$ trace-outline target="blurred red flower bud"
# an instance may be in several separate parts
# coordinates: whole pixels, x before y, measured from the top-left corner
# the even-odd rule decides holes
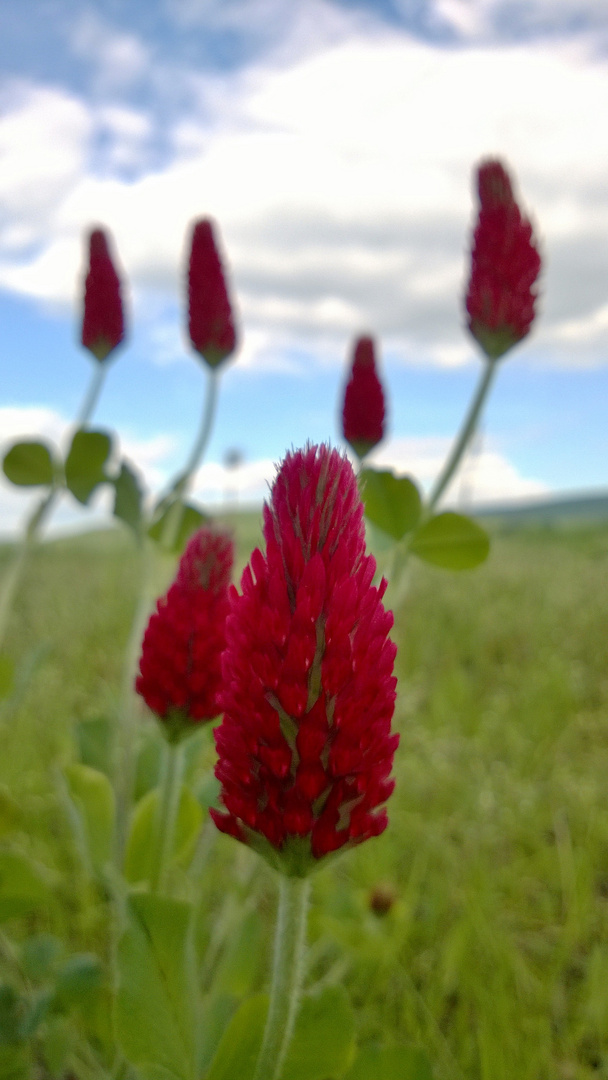
[[[395,903],[397,898],[396,892],[392,886],[385,884],[379,884],[374,887],[371,892],[369,898],[369,906],[371,911],[378,916],[385,916],[391,909]]]
[[[164,597],[158,600],[155,611],[151,616],[144,636],[136,689],[163,724],[163,729],[170,740],[180,739],[196,723],[213,719],[220,711],[218,696],[221,683],[220,659],[225,641],[225,622],[228,609],[228,592],[233,560],[233,542],[228,533],[204,526],[191,537],[181,558],[175,580]]]
[[[236,345],[236,337],[233,314],[228,294],[225,276],[214,237],[213,226],[209,219],[196,221],[192,234],[188,281],[189,303],[189,335],[194,348],[212,368],[218,367],[234,350]]]
[[[541,260],[536,245],[531,224],[522,214],[514,197],[510,178],[501,161],[489,160],[479,165],[477,179],[480,208],[473,239],[470,277],[466,298],[466,307],[470,332],[491,361],[497,360],[510,348],[528,334],[535,314],[536,291],[534,286],[541,267]]]
[[[382,440],[384,433],[385,407],[383,390],[376,369],[374,343],[372,337],[361,337],[356,341],[350,377],[345,389],[342,417],[344,437],[360,459]]]
[[[218,828],[255,848],[284,873],[303,877],[323,856],[381,833],[389,822],[384,805],[395,787],[390,775],[399,736],[391,733],[397,681],[392,674],[396,648],[388,636],[394,618],[381,604],[387,582],[372,586],[376,560],[365,552],[363,510],[352,466],[339,452],[321,444],[289,453],[279,468],[264,515],[265,554],[256,548],[241,579],[242,595],[232,588],[222,667],[224,686],[221,697],[225,717],[214,733],[219,756],[216,771],[226,812],[210,811]]]
[[[108,356],[121,342],[124,336],[124,320],[121,296],[121,284],[110,254],[107,234],[101,229],[95,229],[90,232],[88,245],[89,249],[89,267],[85,282],[84,305],[81,340],[83,345],[92,353],[99,362],[104,362]]]

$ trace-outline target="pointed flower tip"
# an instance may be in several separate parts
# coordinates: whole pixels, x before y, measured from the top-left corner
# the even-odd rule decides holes
[[[192,234],[188,275],[189,334],[192,345],[210,367],[215,368],[230,356],[236,348],[236,335],[233,313],[228,293],[225,275],[214,235],[214,227],[208,218],[195,222]]]
[[[481,206],[488,209],[501,205],[505,205],[514,201],[511,179],[506,168],[499,159],[487,159],[478,165],[477,176],[477,189]]]
[[[344,455],[323,445],[306,447],[288,454],[279,468],[264,515],[265,552],[256,549],[242,577],[242,595],[232,590],[223,661],[223,721],[215,731],[222,809],[211,814],[218,828],[261,852],[275,867],[290,875],[304,876],[329,854],[380,834],[389,823],[384,806],[394,787],[390,774],[398,737],[390,731],[396,691],[393,667],[396,650],[388,635],[394,619],[382,605],[383,588],[372,585],[376,561],[365,552],[363,510],[353,469]]]
[[[374,341],[371,337],[366,336],[356,339],[349,381],[345,388],[342,415],[342,426],[344,437],[361,460],[384,437],[385,414],[385,405],[383,388],[377,373],[376,366]]]
[[[473,239],[470,277],[466,297],[469,330],[490,361],[495,361],[528,334],[535,316],[536,289],[535,284],[541,268],[541,260],[529,220],[523,215],[514,197],[510,178],[503,164],[497,160],[489,160],[479,165],[477,179],[480,207]]]
[[[88,243],[89,265],[85,281],[84,298],[84,305],[81,340],[84,347],[88,349],[99,362],[103,363],[114,349],[121,343],[124,337],[124,320],[120,281],[111,256],[106,232],[99,227],[89,232]]]
[[[170,741],[177,741],[192,730],[194,724],[213,719],[220,712],[219,695],[221,680],[220,660],[225,642],[225,623],[228,611],[228,595],[233,559],[233,542],[230,534],[206,525],[191,537],[180,560],[175,580],[166,594],[157,603],[144,636],[136,689],[161,722],[164,732]]]

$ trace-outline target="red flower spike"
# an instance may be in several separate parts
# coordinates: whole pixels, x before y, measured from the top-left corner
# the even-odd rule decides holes
[[[384,433],[385,409],[383,389],[377,374],[373,339],[369,337],[361,337],[356,341],[350,377],[345,389],[343,411],[342,416],[344,437],[360,459],[382,440]]]
[[[204,219],[196,222],[192,236],[188,278],[189,312],[189,335],[194,348],[212,369],[217,367],[235,350],[236,336],[231,305],[228,294],[225,277],[215,241],[211,220]]]
[[[264,514],[265,554],[256,549],[241,579],[242,595],[232,588],[223,657],[222,724],[214,731],[218,755],[216,770],[224,811],[210,810],[218,828],[255,848],[284,873],[303,877],[327,854],[359,843],[384,831],[388,820],[382,806],[393,789],[389,777],[399,736],[390,733],[397,683],[392,673],[396,648],[388,636],[394,617],[381,605],[385,582],[378,589],[371,584],[376,561],[365,553],[363,510],[352,466],[339,452],[321,444],[289,453],[278,470]]]
[[[225,624],[229,607],[228,592],[233,560],[233,542],[228,534],[205,526],[191,537],[181,558],[175,580],[164,597],[158,600],[156,610],[151,616],[144,636],[136,689],[163,724],[163,729],[170,741],[176,741],[192,730],[192,725],[212,719],[220,713],[219,694],[221,682],[220,658],[225,642]]]
[[[85,282],[84,307],[81,339],[83,346],[87,348],[101,364],[108,356],[121,342],[124,336],[124,321],[121,294],[121,284],[110,255],[107,236],[103,230],[95,229],[89,235],[89,267]]]
[[[534,286],[541,267],[541,259],[536,247],[531,224],[522,214],[513,194],[510,178],[501,162],[490,159],[479,166],[477,179],[480,207],[478,219],[474,234],[470,278],[466,298],[469,328],[490,361],[497,360],[510,348],[528,334],[535,314],[534,307],[536,296]]]

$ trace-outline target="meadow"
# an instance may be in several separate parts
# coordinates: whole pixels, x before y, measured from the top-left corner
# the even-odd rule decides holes
[[[336,860],[313,878],[308,984],[343,984],[355,1008],[359,1043],[408,1043],[426,1048],[437,1080],[580,1080],[608,1077],[608,671],[606,656],[607,525],[578,523],[494,529],[490,560],[476,571],[452,574],[413,562],[409,591],[394,615],[399,691],[396,725],[402,736],[395,762],[397,788],[389,803],[390,827],[383,836]],[[92,952],[109,964],[107,894],[84,868],[67,804],[63,769],[78,756],[101,767],[104,748],[95,738],[117,718],[123,656],[136,599],[137,557],[126,531],[111,530],[41,544],[33,556],[13,614],[7,647],[27,667],[3,713],[0,764],[0,845],[27,852],[44,870],[54,902],[21,920],[8,921],[0,945],[3,979],[10,981],[23,963],[23,941],[61,939],[67,951]],[[223,990],[220,1012],[267,983],[275,892],[270,872],[256,856],[204,823],[188,875],[174,868],[175,892],[195,886],[201,983]],[[207,727],[190,742],[188,776],[202,806],[214,798],[212,741]],[[160,742],[154,723],[141,709],[135,790],[141,795],[154,783]],[[257,515],[232,515],[242,565],[260,533]],[[109,1075],[83,1050],[78,1077]],[[172,571],[168,563],[159,569],[158,592],[165,587]],[[60,1055],[47,1075],[68,1076]],[[222,1016],[208,1015],[209,1045]],[[78,1013],[63,1022],[79,1029]],[[10,551],[0,549],[0,572]]]

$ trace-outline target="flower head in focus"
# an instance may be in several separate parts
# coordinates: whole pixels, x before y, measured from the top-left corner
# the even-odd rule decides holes
[[[479,343],[489,360],[497,360],[510,348],[528,334],[535,314],[534,308],[536,293],[534,286],[541,267],[541,262],[530,223],[522,214],[514,197],[510,178],[501,161],[487,160],[478,167],[477,182],[480,206],[478,219],[474,234],[471,261],[471,272],[466,298],[469,331]]]
[[[188,276],[189,320],[189,334],[193,346],[211,368],[218,367],[236,348],[236,336],[233,314],[224,273],[215,240],[211,220],[204,219],[196,222],[192,234]]]
[[[233,561],[233,541],[227,533],[204,526],[191,537],[181,558],[176,577],[167,594],[158,601],[144,636],[136,689],[159,719],[168,738],[173,741],[188,733],[194,724],[215,718],[220,710],[218,698],[221,682],[220,659],[225,641],[225,623],[228,610],[228,593]]]
[[[112,351],[122,342],[124,335],[124,320],[121,293],[121,284],[110,254],[107,236],[103,229],[93,229],[89,236],[89,266],[85,282],[84,305],[81,341],[99,362],[103,363]]]
[[[345,389],[342,417],[344,437],[360,459],[381,441],[384,435],[385,407],[383,390],[376,369],[374,343],[372,337],[361,337],[356,341],[350,377]]]
[[[321,444],[289,453],[278,470],[264,514],[265,554],[256,549],[242,577],[242,595],[232,588],[222,667],[224,686],[221,697],[225,717],[214,733],[219,757],[216,769],[225,811],[210,811],[218,828],[255,848],[285,873],[303,877],[327,854],[380,834],[388,823],[385,804],[395,785],[390,776],[398,736],[390,732],[397,685],[392,673],[396,648],[388,636],[394,618],[381,604],[386,582],[374,588],[375,559],[365,553],[363,510],[352,466],[339,452]]]

